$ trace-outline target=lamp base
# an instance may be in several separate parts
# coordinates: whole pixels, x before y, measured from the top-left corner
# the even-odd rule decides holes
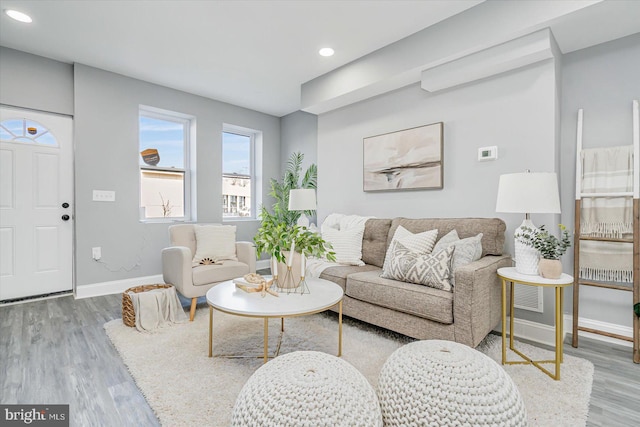
[[[530,219],[525,219],[521,225],[514,231],[515,241],[514,249],[515,251],[515,267],[517,272],[526,275],[538,275],[539,273],[538,267],[540,256],[539,251],[518,241],[518,237],[522,232],[522,228],[527,227],[537,231],[537,227],[532,223]]]
[[[303,227],[308,228],[310,224],[309,220],[305,214],[303,214],[305,213],[301,214],[297,221],[297,225]]]

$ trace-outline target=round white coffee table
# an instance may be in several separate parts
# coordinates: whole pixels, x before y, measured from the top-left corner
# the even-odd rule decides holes
[[[338,356],[341,356],[342,346],[342,301],[344,293],[340,286],[330,281],[317,278],[306,278],[309,290],[308,294],[289,293],[281,292],[278,297],[268,294],[263,298],[259,292],[253,293],[248,293],[236,287],[233,281],[227,281],[214,286],[205,295],[210,308],[209,331],[209,357],[213,357],[213,314],[214,310],[237,316],[264,318],[264,362],[268,362],[268,324],[269,318],[281,318],[281,330],[284,331],[284,318],[314,314],[327,310],[337,304],[339,307]]]

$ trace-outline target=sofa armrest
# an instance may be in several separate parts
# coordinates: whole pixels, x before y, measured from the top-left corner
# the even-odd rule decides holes
[[[184,295],[186,287],[192,286],[192,261],[193,257],[189,248],[181,246],[175,246],[162,249],[162,266],[164,283],[173,284],[180,293]]]
[[[477,346],[484,338],[499,322],[501,318],[501,282],[497,275],[497,268],[512,266],[512,261],[510,255],[486,256],[477,261],[471,263],[456,270],[453,305],[453,311],[455,330],[455,340],[473,347]]]
[[[250,242],[242,241],[238,241],[236,244],[236,254],[238,261],[248,264],[250,273],[256,273],[256,251],[254,243]]]

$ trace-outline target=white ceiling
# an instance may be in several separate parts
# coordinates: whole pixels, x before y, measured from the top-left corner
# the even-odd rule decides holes
[[[482,1],[347,1],[317,0],[295,1],[168,1],[56,1],[1,0],[1,9],[13,8],[29,14],[34,19],[32,24],[23,24],[12,20],[3,13],[0,19],[0,45],[70,63],[76,62],[256,110],[277,116],[285,115],[300,109],[300,85],[305,82],[477,4]],[[323,46],[332,46],[337,53],[331,58],[320,57],[317,52]]]
[[[69,63],[76,62],[278,116],[282,116],[300,109],[300,92],[302,84],[456,14],[478,5],[482,0],[138,0],[0,0],[0,9],[14,8],[29,14],[34,19],[32,24],[19,23],[0,13],[0,45]],[[563,54],[640,31],[640,0],[565,0],[584,8],[549,24]],[[323,46],[332,46],[337,53],[331,58],[320,57],[317,52]],[[553,2],[538,0],[541,8],[553,7]]]

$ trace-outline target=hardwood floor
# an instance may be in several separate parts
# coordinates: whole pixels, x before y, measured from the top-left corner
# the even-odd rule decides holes
[[[104,332],[103,323],[121,317],[120,294],[77,300],[70,296],[0,307],[0,403],[49,404],[70,404],[71,426],[158,426],[158,420],[133,381],[121,359]],[[594,363],[595,369],[589,416],[588,426],[616,427],[635,426],[640,418],[640,366],[632,362],[630,348],[582,338],[578,350],[570,346],[570,334],[565,343],[565,353],[590,360]]]

